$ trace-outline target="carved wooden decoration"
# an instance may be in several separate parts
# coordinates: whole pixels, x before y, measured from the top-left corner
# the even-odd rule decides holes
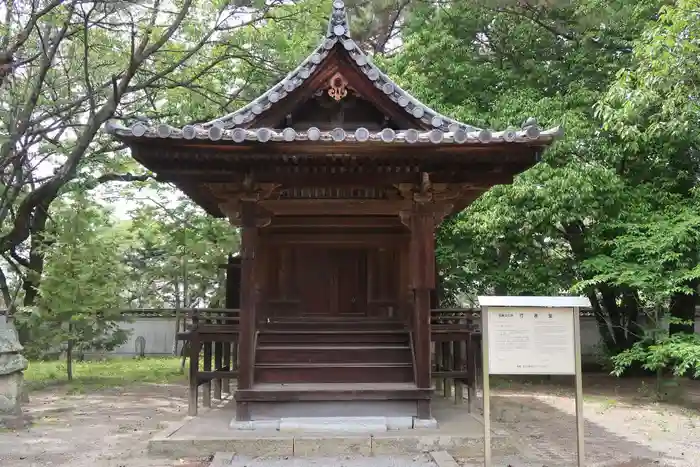
[[[227,217],[232,225],[237,226],[241,226],[241,203],[245,201],[256,203],[256,227],[265,227],[271,223],[271,214],[257,205],[258,201],[270,199],[274,197],[280,186],[279,184],[269,183],[254,183],[250,177],[246,177],[241,183],[209,183],[205,185],[209,191],[219,202],[218,206]]]
[[[334,100],[339,101],[346,97],[348,93],[347,87],[348,83],[341,73],[337,73],[331,77],[329,81],[329,88],[328,93]]]

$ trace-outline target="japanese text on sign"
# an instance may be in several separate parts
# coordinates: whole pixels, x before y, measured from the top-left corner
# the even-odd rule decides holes
[[[489,373],[509,375],[522,374],[575,374],[574,336],[574,310],[570,308],[507,308],[489,308],[487,317],[488,321]]]

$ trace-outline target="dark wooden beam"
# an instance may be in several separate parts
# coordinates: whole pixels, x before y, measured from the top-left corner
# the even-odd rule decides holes
[[[376,229],[387,228],[404,227],[398,216],[356,216],[352,217],[330,216],[280,216],[273,218],[272,223],[268,229],[271,230],[275,228],[313,228],[335,228],[352,229],[371,228]]]
[[[325,232],[317,235],[312,234],[282,233],[276,233],[265,237],[267,245],[292,244],[301,245],[305,244],[314,245],[325,245],[350,246],[360,245],[371,246],[381,246],[392,245],[404,238],[408,234],[399,234],[395,233],[385,234],[361,234],[349,232],[343,233],[329,233]]]
[[[259,203],[263,208],[278,216],[342,215],[351,216],[385,216],[398,215],[400,211],[410,207],[412,201],[402,200],[320,200],[315,199],[309,200],[293,200],[264,200]]]
[[[160,181],[174,181],[185,180],[190,183],[197,182],[227,182],[234,183],[243,181],[249,173],[254,181],[261,183],[278,183],[286,187],[327,186],[384,186],[402,183],[420,183],[420,173],[415,171],[410,172],[386,171],[381,172],[369,170],[358,173],[336,173],[330,170],[313,172],[285,170],[246,170],[242,168],[238,170],[215,168],[203,168],[171,168],[156,169]],[[512,173],[496,171],[494,166],[486,168],[476,168],[472,170],[446,171],[431,172],[431,182],[436,183],[470,183],[478,187],[487,188],[494,185],[512,183],[513,177]]]
[[[363,143],[351,142],[321,142],[317,141],[271,142],[257,142],[235,143],[224,141],[167,139],[155,139],[144,141],[133,141],[137,150],[134,156],[137,160],[192,157],[196,154],[219,154],[223,157],[243,157],[266,160],[273,157],[281,161],[285,155],[289,160],[300,160],[316,155],[328,160],[333,158],[346,161],[354,157],[378,160],[389,158],[398,158],[404,160],[426,161],[442,156],[463,162],[468,162],[468,157],[482,158],[486,162],[490,160],[496,162],[499,157],[512,161],[531,159],[533,164],[537,161],[539,153],[545,148],[544,144],[528,143],[450,144],[417,143],[413,144],[397,143],[387,143],[371,141]]]

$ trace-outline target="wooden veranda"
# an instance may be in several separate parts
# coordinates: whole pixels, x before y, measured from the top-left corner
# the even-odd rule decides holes
[[[431,317],[431,295],[436,285],[434,232],[445,217],[459,212],[493,185],[511,183],[513,176],[533,166],[560,130],[541,130],[532,118],[522,128],[499,131],[480,129],[440,114],[411,96],[382,72],[351,38],[344,2],[335,0],[326,34],[308,58],[268,91],[239,110],[209,122],[177,128],[164,124],[149,126],[140,121],[128,127],[112,122],[108,130],[130,147],[133,157],[164,180],[176,185],[211,215],[226,218],[241,231],[239,299],[223,313],[191,316],[191,328],[185,335],[192,349],[193,402],[198,384],[236,376],[236,417],[243,421],[254,419],[253,406],[286,401],[410,401],[415,418],[431,419],[430,402],[433,375],[473,385],[472,329],[440,312]],[[437,343],[439,361],[431,362],[431,342]],[[203,371],[198,370],[199,347],[203,347]]]

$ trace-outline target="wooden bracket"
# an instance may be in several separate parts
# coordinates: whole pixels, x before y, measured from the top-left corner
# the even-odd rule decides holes
[[[263,228],[270,225],[273,217],[272,213],[258,204],[258,202],[251,199],[239,199],[237,200],[233,200],[226,203],[222,203],[218,206],[224,214],[228,217],[229,221],[232,226],[240,227],[243,225],[241,211],[241,204],[244,202],[253,202],[255,205],[255,227],[259,228]]]
[[[434,227],[436,227],[454,210],[454,204],[450,203],[444,203],[430,202],[432,203],[418,204],[417,202],[412,210],[403,210],[398,213],[402,224],[412,230],[412,218],[415,216],[427,216],[432,217]]]
[[[251,177],[247,175],[243,181],[239,183],[208,183],[207,187],[214,197],[220,200],[219,209],[228,217],[231,224],[235,226],[241,226],[241,205],[245,202],[251,202],[256,204],[256,226],[260,228],[268,226],[271,223],[272,213],[264,209],[258,205],[259,201],[270,199],[279,188],[280,184],[270,183],[253,183]]]

